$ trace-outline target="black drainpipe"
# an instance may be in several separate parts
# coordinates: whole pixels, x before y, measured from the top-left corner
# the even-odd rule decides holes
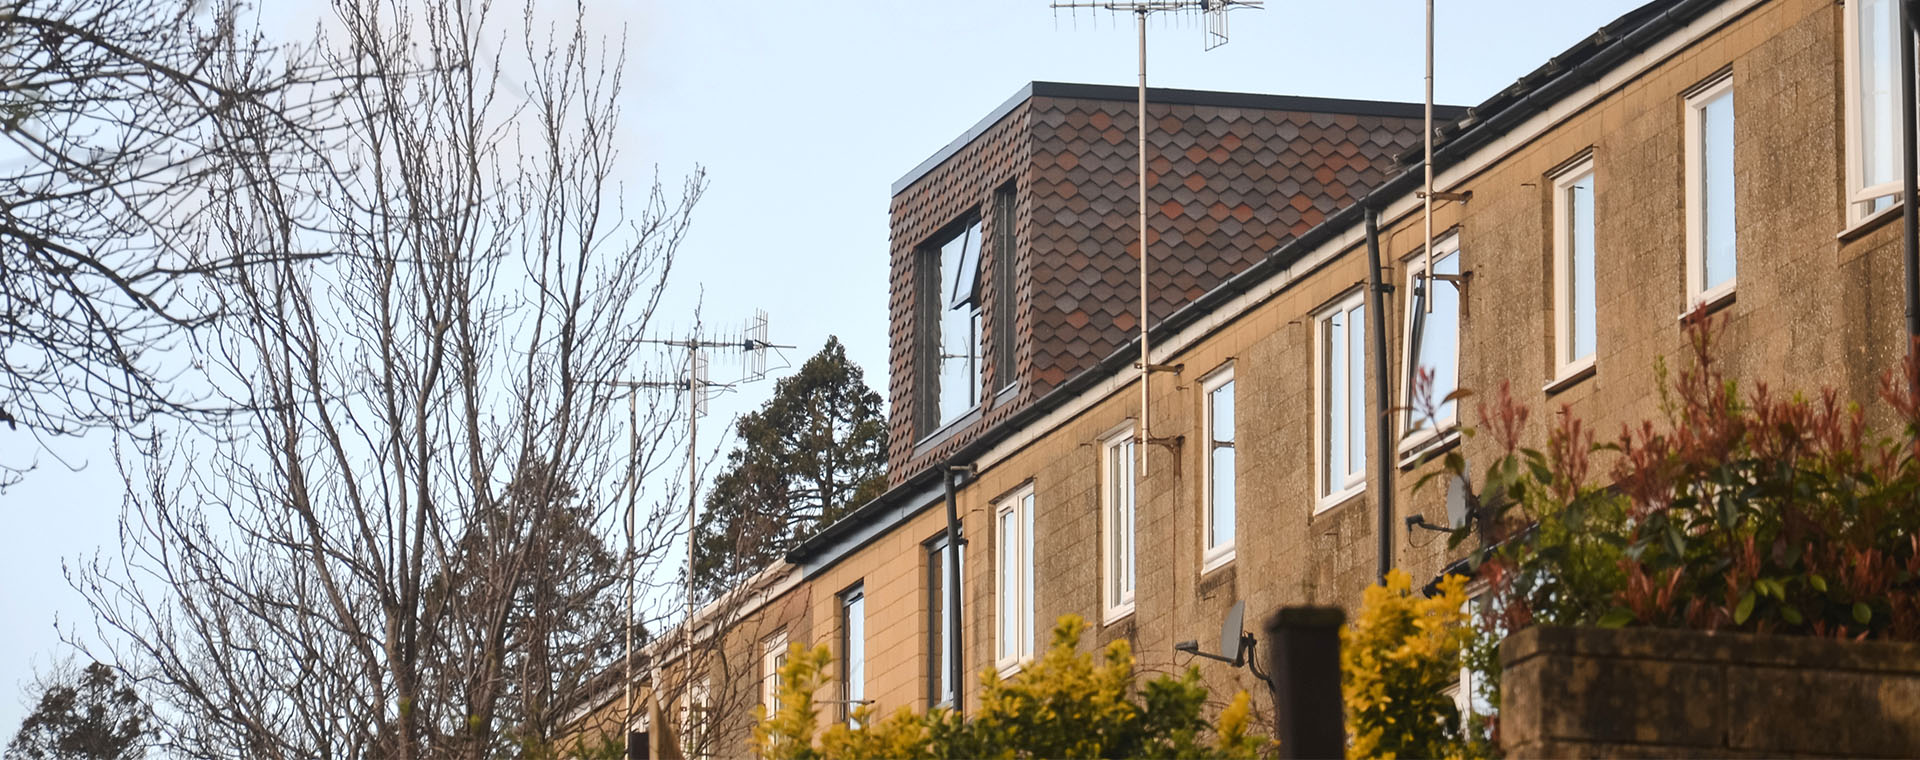
[[[1368,258],[1372,330],[1368,330],[1373,358],[1378,431],[1375,458],[1379,484],[1376,499],[1377,509],[1378,575],[1382,582],[1392,567],[1393,474],[1394,470],[1392,425],[1393,407],[1390,395],[1390,376],[1386,345],[1386,299],[1394,288],[1383,281],[1379,243],[1377,211],[1369,206],[1364,213],[1364,227]]]
[[[961,528],[957,505],[957,477],[972,472],[970,467],[953,465],[951,459],[944,470],[945,501],[947,514],[947,556],[945,560],[947,588],[951,595],[951,606],[947,636],[952,653],[949,676],[953,691],[952,709],[957,713],[963,712],[964,668],[963,664],[962,627],[963,597],[960,561],[962,555]]]

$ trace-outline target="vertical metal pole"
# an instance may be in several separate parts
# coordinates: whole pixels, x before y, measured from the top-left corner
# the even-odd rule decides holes
[[[625,594],[624,659],[623,734],[629,757],[633,755],[633,730],[634,704],[633,693],[635,681],[633,652],[635,589],[634,567],[635,541],[635,503],[637,499],[637,407],[638,387],[629,387],[629,438],[630,446],[627,477],[628,505],[625,516],[626,551],[624,556]]]
[[[1920,181],[1916,176],[1916,122],[1915,28],[1910,0],[1899,0],[1901,73],[1900,84],[1902,111],[1902,197],[1903,205],[1905,308],[1907,332],[1907,352],[1910,357],[1915,350],[1915,340],[1920,337],[1920,213],[1916,213],[1916,186]]]
[[[692,742],[693,724],[691,717],[695,706],[692,700],[692,687],[695,682],[693,658],[693,631],[695,607],[694,584],[694,561],[697,530],[697,445],[698,395],[700,391],[700,381],[696,371],[700,343],[698,328],[688,343],[687,387],[690,391],[687,398],[689,421],[688,462],[688,502],[689,514],[688,523],[686,585],[687,605],[686,618],[683,624],[685,695],[687,715],[683,743],[690,747],[697,746]]]
[[[1395,443],[1392,404],[1385,335],[1386,317],[1385,303],[1391,288],[1384,282],[1378,238],[1378,212],[1370,207],[1364,210],[1364,227],[1369,269],[1370,339],[1375,385],[1377,432],[1375,451],[1378,492],[1376,497],[1377,515],[1377,546],[1378,575],[1382,580],[1392,568],[1393,475],[1395,466],[1392,457]],[[1410,362],[1418,357],[1409,357]]]
[[[947,582],[946,592],[950,600],[948,609],[947,646],[951,652],[948,675],[953,693],[952,708],[956,713],[964,713],[964,674],[962,637],[962,576],[960,566],[960,524],[957,505],[957,487],[954,481],[956,471],[960,469],[950,464],[945,470],[945,490],[948,526],[945,563]]]
[[[1424,146],[1424,190],[1423,194],[1424,228],[1423,248],[1425,252],[1425,264],[1421,279],[1422,292],[1430,293],[1432,286],[1433,195],[1434,187],[1433,152],[1434,128],[1433,116],[1434,102],[1434,0],[1426,0],[1426,59],[1423,142]],[[1423,299],[1425,312],[1431,313],[1433,299],[1429,296]]]
[[[1140,401],[1139,446],[1140,470],[1136,482],[1147,477],[1149,471],[1147,463],[1151,437],[1149,410],[1150,348],[1148,335],[1149,307],[1148,205],[1146,88],[1147,84],[1147,10],[1136,10],[1138,46],[1138,77],[1136,121],[1139,189],[1138,230],[1140,297],[1139,302],[1140,356]]]

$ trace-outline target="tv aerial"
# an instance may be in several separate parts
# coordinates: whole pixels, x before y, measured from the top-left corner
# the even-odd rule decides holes
[[[643,339],[639,342],[685,351],[684,359],[671,375],[643,375],[607,384],[629,391],[629,424],[637,429],[637,394],[648,389],[683,393],[688,416],[687,481],[688,528],[686,566],[686,618],[683,624],[685,654],[691,658],[693,623],[696,604],[693,588],[694,555],[698,532],[698,420],[706,415],[713,388],[729,389],[766,378],[766,355],[769,350],[795,347],[771,344],[767,311],[758,309],[738,333],[712,335],[704,334],[697,321],[692,331],[680,337]],[[636,518],[636,482],[630,468],[628,509],[626,517],[627,567],[625,654],[626,673],[624,718],[630,732],[635,713],[634,672],[636,581],[632,564]],[[723,352],[739,357],[741,378],[727,383],[714,383],[709,376],[710,353]],[[631,461],[637,461],[638,435],[630,431]]]
[[[1132,13],[1135,17],[1138,45],[1138,81],[1135,125],[1138,197],[1137,239],[1139,286],[1137,321],[1139,329],[1139,358],[1136,363],[1140,389],[1138,442],[1176,447],[1181,436],[1154,436],[1150,411],[1150,378],[1154,372],[1180,372],[1180,365],[1156,365],[1152,363],[1149,330],[1151,319],[1149,286],[1151,263],[1148,235],[1149,231],[1148,132],[1152,124],[1147,115],[1147,19],[1152,14],[1201,15],[1205,21],[1204,50],[1213,50],[1228,40],[1227,14],[1235,8],[1264,8],[1264,0],[1056,0],[1050,4],[1056,14],[1063,8],[1075,13],[1082,9]],[[1138,478],[1148,477],[1151,446],[1140,446]]]

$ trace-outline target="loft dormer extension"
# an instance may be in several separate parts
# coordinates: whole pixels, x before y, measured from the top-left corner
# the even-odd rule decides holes
[[[938,464],[1043,395],[1095,366],[1138,337],[1140,322],[1136,90],[1124,87],[1033,82],[894,184],[890,208],[890,479],[895,485]],[[1148,89],[1148,231],[1152,268],[1147,323],[1160,320],[1316,225],[1399,170],[1395,158],[1417,145],[1422,113],[1419,104],[1177,90]]]

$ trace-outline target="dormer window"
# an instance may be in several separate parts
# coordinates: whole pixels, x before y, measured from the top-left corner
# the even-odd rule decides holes
[[[932,360],[931,384],[923,384],[923,391],[931,397],[929,408],[936,411],[938,424],[944,425],[980,406],[984,362],[982,320],[983,293],[981,220],[975,214],[929,248],[926,255],[937,331],[929,331],[932,342],[927,348]]]

